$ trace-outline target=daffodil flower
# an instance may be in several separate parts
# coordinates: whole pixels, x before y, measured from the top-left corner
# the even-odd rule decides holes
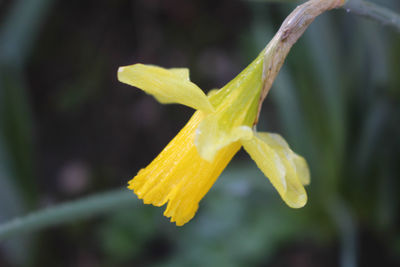
[[[189,79],[189,71],[185,69],[167,69],[155,66],[137,64],[118,68],[118,79],[122,82],[139,88],[152,95],[161,103],[177,103],[186,105],[197,110],[189,121],[177,135],[147,167],[139,171],[137,175],[129,182],[129,187],[144,203],[158,206],[167,205],[164,215],[180,226],[192,219],[198,209],[199,202],[210,189],[223,170],[242,146],[248,153],[276,189],[282,198],[290,207],[297,208],[303,207],[307,201],[307,196],[303,185],[308,184],[310,177],[306,161],[300,156],[294,153],[282,137],[276,134],[255,132],[252,128],[256,119],[263,83],[262,77],[264,57],[264,50],[252,63],[235,78],[221,89],[211,91],[208,96]]]
[[[131,180],[128,187],[145,203],[160,206],[168,203],[164,214],[179,226],[183,225],[193,218],[198,208],[200,201],[209,190],[228,163],[242,146],[269,180],[287,205],[293,208],[303,207],[307,201],[307,195],[304,188],[310,181],[310,173],[305,159],[293,152],[283,138],[277,134],[255,132],[261,106],[290,49],[316,17],[326,11],[343,5],[345,0],[311,0],[299,6],[287,17],[276,34],[266,47],[252,63],[235,78],[219,90],[213,90],[207,95],[189,79],[189,71],[185,69],[165,69],[160,67],[138,64],[118,68],[118,79],[122,82],[139,88],[152,95],[161,103],[181,103],[197,110],[189,121],[178,134],[152,162]]]

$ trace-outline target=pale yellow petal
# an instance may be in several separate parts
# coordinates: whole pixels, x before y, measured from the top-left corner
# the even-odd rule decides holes
[[[255,162],[262,172],[267,176],[282,198],[290,207],[295,208],[303,207],[307,201],[307,194],[300,180],[296,171],[296,165],[287,152],[284,145],[272,137],[267,133],[256,133],[252,139],[242,141],[244,148]]]
[[[186,69],[174,69],[170,70],[156,66],[139,64],[129,65],[131,66],[120,67],[118,71],[118,80],[124,83],[140,88],[147,93],[152,95],[159,101],[163,103],[177,103],[208,112],[214,111],[214,109],[204,92],[196,85],[189,80],[189,71]]]
[[[294,152],[293,159],[296,166],[296,171],[300,180],[303,185],[309,185],[310,183],[310,173],[308,165],[305,159],[297,154],[295,153]]]
[[[204,159],[210,162],[214,160],[215,155],[217,154],[219,150],[232,143],[241,140],[248,140],[252,138],[253,132],[251,128],[247,126],[240,126],[232,129],[228,132],[218,130],[219,126],[217,121],[212,121],[213,115],[205,118],[202,123],[206,123],[207,127],[198,127],[196,133],[195,143],[198,150],[200,156]],[[209,140],[204,140],[211,137],[213,138],[212,142]],[[214,133],[214,135],[210,135],[210,133]],[[204,133],[201,131],[207,131]]]
[[[187,222],[195,215],[200,201],[209,190],[223,170],[240,147],[240,142],[234,143],[220,150],[212,162],[208,162],[200,157],[194,144],[194,140],[195,130],[200,122],[204,117],[203,112],[197,111],[187,124],[179,133],[152,162],[146,168],[141,170],[129,183],[129,188],[133,190],[144,203],[159,206],[163,205],[168,202],[164,215],[171,218],[179,227]]]
[[[251,139],[242,141],[243,146],[246,151],[256,163],[257,165],[262,171],[269,179],[272,184],[277,190],[281,195],[285,195],[287,190],[286,177],[286,170],[284,165],[279,156],[271,147],[266,144],[258,137],[255,136]]]
[[[309,170],[308,165],[305,159],[291,150],[288,144],[283,137],[278,134],[272,133],[265,133],[261,135],[265,137],[262,139],[275,149],[284,153],[286,157],[295,167],[296,172],[298,177],[304,186],[310,184],[310,174]]]
[[[183,80],[188,81],[190,81],[189,73],[189,69],[185,68],[172,68],[167,70],[169,70],[169,71],[173,73],[179,77]]]

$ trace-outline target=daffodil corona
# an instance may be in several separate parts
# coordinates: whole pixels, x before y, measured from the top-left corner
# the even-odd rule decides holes
[[[177,103],[186,105],[197,110],[186,125],[155,159],[129,182],[129,187],[144,203],[159,206],[168,204],[164,214],[179,226],[183,225],[193,218],[201,200],[242,145],[250,156],[276,189],[288,206],[295,208],[303,207],[308,200],[304,187],[310,180],[309,170],[305,159],[293,152],[283,138],[277,134],[256,132],[254,126],[257,122],[261,105],[266,96],[290,49],[314,18],[323,12],[343,4],[343,0],[311,0],[296,8],[284,22],[276,35],[267,46],[252,63],[235,78],[219,90],[213,90],[207,95],[189,79],[189,71],[185,69],[167,69],[155,66],[138,64],[118,68],[119,81],[139,88],[152,95],[161,103]]]

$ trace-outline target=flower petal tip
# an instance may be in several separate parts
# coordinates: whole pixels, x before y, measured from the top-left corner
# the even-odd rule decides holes
[[[285,200],[285,201],[288,206],[295,209],[303,208],[307,203],[308,199],[307,194],[305,192],[298,195],[295,200],[293,199],[289,200],[291,201]]]

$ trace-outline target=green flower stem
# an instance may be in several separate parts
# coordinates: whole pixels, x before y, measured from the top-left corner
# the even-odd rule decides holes
[[[391,26],[395,28],[396,30],[400,32],[400,15],[386,8],[380,6],[373,3],[361,0],[348,0],[343,7],[347,11],[367,18],[372,19],[385,25]]]
[[[22,217],[16,218],[10,221],[0,225],[0,240],[3,240],[9,237],[43,229],[52,226],[74,222],[98,215],[104,213],[111,212],[115,210],[125,208],[128,206],[132,206],[137,200],[131,192],[126,189],[120,189],[104,193],[99,194],[85,198],[61,204],[35,212]]]

